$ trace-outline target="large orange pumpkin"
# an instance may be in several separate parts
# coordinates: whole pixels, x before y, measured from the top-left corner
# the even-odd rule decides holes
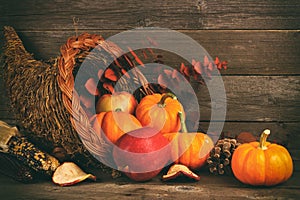
[[[260,138],[260,142],[255,142],[245,143],[241,145],[234,151],[232,159],[232,170],[236,178],[242,182],[246,184],[257,186],[262,186],[260,185],[269,186],[276,185],[285,181],[291,177],[293,170],[293,164],[292,159],[287,149],[280,145],[279,145],[265,141],[270,133],[270,130],[266,129],[262,134]]]
[[[171,143],[171,152],[173,161],[178,164],[182,164],[192,169],[199,169],[205,164],[210,152],[214,145],[212,139],[207,135],[203,133],[198,132],[188,133],[181,113],[179,113],[179,117],[182,123],[182,132],[167,133],[163,134]]]
[[[106,94],[100,97],[96,104],[96,113],[112,111],[119,109],[124,112],[127,112],[131,114],[134,114],[137,104],[137,102],[133,95],[127,92],[123,91],[121,92],[115,92],[112,94]]]
[[[184,112],[183,107],[174,95],[169,93],[164,94],[158,94],[148,95],[143,98],[138,105],[136,109],[136,116],[143,126],[148,126],[153,127],[157,129],[162,133],[173,132],[179,131],[181,126],[178,117],[178,112]]]
[[[93,128],[95,129],[96,133],[100,135],[102,133],[104,133],[107,138],[113,143],[115,144],[118,139],[123,135],[128,132],[135,130],[142,127],[139,121],[132,115],[126,112],[118,111],[110,111],[108,112],[102,112],[96,115],[96,118],[93,123]]]

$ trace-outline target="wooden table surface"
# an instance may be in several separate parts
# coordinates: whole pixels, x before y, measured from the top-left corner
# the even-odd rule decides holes
[[[81,0],[73,1],[50,0],[41,2],[29,0],[0,0],[0,29],[8,25],[14,27],[22,40],[27,50],[39,60],[47,60],[60,55],[59,50],[61,45],[65,43],[68,37],[85,32],[101,34],[105,39],[125,30],[141,27],[160,27],[176,30],[192,38],[204,47],[213,58],[217,56],[222,60],[227,60],[229,64],[228,69],[222,72],[222,78],[226,87],[227,105],[227,112],[223,132],[231,136],[235,136],[243,131],[253,132],[257,137],[263,129],[268,128],[272,130],[271,140],[285,145],[290,152],[294,162],[294,175],[285,183],[276,187],[266,188],[249,187],[240,183],[232,176],[223,177],[199,173],[202,179],[198,182],[187,182],[162,183],[158,177],[154,180],[144,183],[135,183],[125,178],[114,180],[99,180],[95,183],[91,182],[86,182],[70,187],[62,187],[55,185],[49,180],[31,184],[22,184],[0,174],[0,200],[5,199],[300,199],[300,133],[300,116],[299,112],[300,92],[300,55],[300,7],[299,0],[290,0],[286,1],[274,0],[257,1],[249,0],[233,0],[229,1],[221,0],[189,0],[142,1],[135,0],[125,1],[118,0],[108,1]],[[3,78],[4,71],[0,67],[0,119],[14,125],[17,121],[10,107],[11,104]],[[201,111],[200,126],[206,131],[211,119],[211,112],[210,97],[206,88],[201,86],[201,91],[197,89]],[[163,60],[167,66],[178,67],[181,61],[164,51]],[[0,47],[4,45],[4,35],[0,33]]]
[[[272,187],[255,187],[247,186],[239,182],[232,176],[219,176],[211,175],[205,172],[199,172],[201,179],[197,182],[182,181],[172,182],[162,182],[159,176],[150,181],[142,183],[137,183],[132,181],[125,177],[118,178],[117,180],[98,180],[95,182],[86,181],[73,186],[63,187],[56,185],[49,180],[45,180],[29,184],[20,183],[0,174],[0,199],[28,199],[32,200],[39,199],[47,200],[54,199],[191,199],[277,199],[300,199],[300,184],[299,180],[300,176],[300,172],[295,172],[291,178],[286,182],[280,185]]]

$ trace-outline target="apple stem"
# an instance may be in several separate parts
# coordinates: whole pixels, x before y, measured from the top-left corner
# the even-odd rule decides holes
[[[167,94],[164,94],[158,103],[159,106],[163,108],[164,107],[166,106],[165,102],[167,98],[177,99],[177,98],[174,94],[170,93],[165,93]]]
[[[184,117],[183,112],[179,111],[178,114],[180,120],[181,126],[181,132],[183,133],[187,133],[188,131],[186,126]]]
[[[259,146],[260,149],[265,150],[267,149],[266,142],[267,138],[270,134],[270,130],[269,129],[265,129],[262,133],[260,137],[260,141]]]

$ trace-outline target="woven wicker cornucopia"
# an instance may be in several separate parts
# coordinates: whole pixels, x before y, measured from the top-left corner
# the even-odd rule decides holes
[[[60,147],[64,149],[70,159],[82,167],[99,167],[106,171],[110,171],[110,169],[97,160],[92,154],[105,160],[106,153],[110,151],[111,147],[100,137],[95,132],[91,125],[88,117],[81,105],[78,95],[74,89],[74,78],[84,59],[90,57],[92,51],[95,47],[99,50],[96,56],[91,56],[93,58],[90,63],[96,65],[105,65],[108,58],[117,59],[122,63],[122,68],[128,70],[134,66],[129,62],[128,57],[124,58],[120,49],[114,44],[105,40],[100,35],[93,35],[86,33],[82,34],[77,37],[70,37],[60,50],[61,56],[46,62],[35,60],[31,54],[26,51],[20,39],[12,27],[4,27],[4,33],[6,41],[5,45],[4,54],[5,63],[4,68],[4,77],[10,98],[12,107],[16,114],[16,118],[23,128],[26,133],[28,138],[37,145],[51,153],[55,147]],[[135,78],[139,83],[139,85],[144,85],[141,90],[141,95],[153,91],[147,85],[147,81],[139,71],[135,71]],[[116,71],[119,67],[112,63],[110,67]],[[124,88],[129,86],[124,83]],[[104,93],[106,88],[102,88]]]

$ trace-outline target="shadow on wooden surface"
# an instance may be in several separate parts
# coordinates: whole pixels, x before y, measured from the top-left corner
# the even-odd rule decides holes
[[[295,173],[288,181],[280,185],[272,187],[255,187],[247,186],[239,182],[233,176],[218,176],[210,175],[204,172],[200,173],[201,178],[199,182],[162,182],[159,176],[150,181],[143,183],[138,183],[131,181],[124,176],[116,180],[99,180],[96,182],[83,182],[74,186],[62,187],[55,185],[50,180],[46,180],[30,184],[19,183],[0,174],[0,186],[1,184],[0,196],[6,199],[25,199],[36,200],[41,199],[45,200],[56,199],[138,199],[299,199],[300,195],[300,184],[299,180],[300,176],[299,172]]]

